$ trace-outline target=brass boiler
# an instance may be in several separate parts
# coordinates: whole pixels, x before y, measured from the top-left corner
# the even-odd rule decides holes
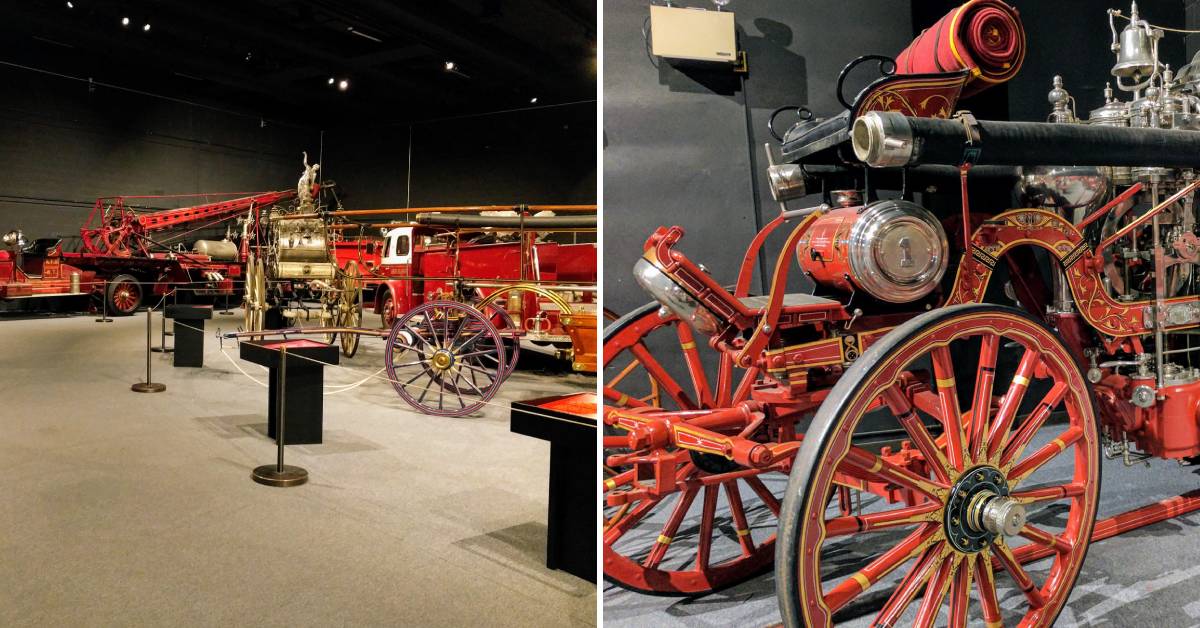
[[[327,231],[325,223],[319,219],[276,220],[273,225],[274,241],[274,254],[271,264],[271,276],[275,279],[317,280],[332,280],[335,276],[336,266],[332,259],[327,240]]]

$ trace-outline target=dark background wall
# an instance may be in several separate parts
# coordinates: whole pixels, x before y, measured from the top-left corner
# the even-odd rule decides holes
[[[239,103],[196,104],[100,86],[90,89],[87,83],[0,65],[4,97],[0,105],[0,232],[19,227],[30,237],[76,236],[97,196],[148,195],[278,190],[294,187],[301,172],[301,153],[307,150],[310,162],[322,161],[323,176],[337,181],[346,208],[362,208],[501,203],[554,204],[595,203],[595,101],[416,123],[408,124],[373,120],[332,120],[329,128],[240,113]],[[166,199],[153,201],[157,207],[179,206]]]
[[[412,207],[470,204],[594,204],[596,197],[596,102],[582,103],[404,124],[370,125],[329,130],[325,132],[324,175],[335,180],[344,191],[344,204],[355,208]],[[409,141],[413,160],[409,171]]]
[[[681,224],[687,231],[684,250],[711,269],[719,281],[731,282],[755,229],[778,212],[766,186],[763,144],[769,140],[765,118],[777,107],[803,104],[820,116],[836,115],[842,109],[833,93],[837,75],[847,62],[862,54],[897,54],[921,31],[961,2],[942,0],[901,1],[881,0],[818,1],[740,0],[731,6],[737,17],[740,49],[747,50],[750,70],[744,81],[697,71],[684,72],[664,63],[655,68],[647,54],[642,29],[649,10],[646,1],[605,2],[604,95],[605,306],[622,313],[648,301],[629,273],[647,236],[659,225]],[[1128,12],[1128,3],[1090,0],[1009,0],[1020,11],[1029,42],[1025,66],[1014,80],[959,105],[991,119],[1043,120],[1048,112],[1046,97],[1054,74],[1062,74],[1067,88],[1076,98],[1080,116],[1102,103],[1102,91],[1113,63],[1106,9],[1110,6]],[[1156,24],[1181,27],[1185,24],[1185,0],[1141,0],[1141,14]],[[1187,62],[1183,36],[1167,34],[1160,55],[1175,68]],[[846,90],[850,97],[871,78],[872,63],[853,73]],[[1190,26],[1200,23],[1200,0],[1186,8]],[[676,5],[711,8],[711,3],[691,0]],[[817,196],[792,203],[796,208],[820,202]],[[779,249],[768,249],[768,261]],[[1200,44],[1189,43],[1192,53]]]

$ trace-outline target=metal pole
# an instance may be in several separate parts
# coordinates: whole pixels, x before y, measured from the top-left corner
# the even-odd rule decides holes
[[[152,351],[160,353],[172,353],[175,348],[169,348],[165,346],[165,338],[169,335],[174,336],[173,332],[167,332],[165,326],[166,324],[165,309],[163,315],[160,319],[160,346],[152,348]],[[176,291],[172,290],[171,295],[174,297]],[[166,298],[164,295],[164,303]]]
[[[287,354],[286,341],[280,345],[280,361],[276,377],[276,424],[277,460],[275,464],[259,466],[252,471],[252,480],[263,485],[281,487],[298,486],[307,482],[308,474],[304,468],[284,464],[285,437],[286,385],[286,368]]]
[[[131,390],[135,392],[146,393],[164,392],[166,388],[165,384],[152,382],[151,360],[152,344],[152,318],[153,306],[147,306],[146,333],[146,381],[136,383],[131,386]]]
[[[277,442],[277,472],[282,474],[284,470],[285,427],[286,399],[286,371],[287,351],[285,342],[280,349],[280,364],[277,381],[278,386],[276,403],[277,413],[277,426],[276,430]]]
[[[101,298],[102,296],[102,317],[95,320],[95,322],[104,322],[109,323],[113,322],[113,319],[109,318],[107,314],[108,288],[106,279],[103,283]]]

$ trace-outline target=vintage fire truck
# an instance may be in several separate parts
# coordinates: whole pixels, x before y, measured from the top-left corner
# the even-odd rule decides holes
[[[80,233],[82,245],[78,251],[66,251],[60,238],[38,238],[29,243],[18,229],[6,233],[0,245],[0,308],[59,306],[81,308],[89,306],[89,299],[103,299],[108,313],[120,316],[132,314],[149,294],[163,294],[173,288],[181,288],[186,295],[233,295],[239,288],[243,260],[236,245],[230,239],[185,241],[188,234],[242,216],[255,207],[269,207],[295,197],[293,190],[243,195],[116,196],[99,198]],[[237,197],[175,209],[154,211],[149,205],[159,201],[198,198],[208,200],[215,196]]]
[[[773,569],[784,626],[828,626],[872,613],[872,625],[1051,626],[1065,605],[1089,546],[1096,541],[1200,508],[1196,492],[1097,520],[1101,459],[1118,457],[1130,465],[1154,456],[1193,465],[1200,454],[1200,361],[1191,342],[1200,326],[1200,251],[1195,200],[1200,159],[1200,63],[1171,71],[1157,56],[1163,31],[1133,11],[1109,10],[1116,87],[1086,119],[1077,117],[1067,86],[1049,76],[1050,122],[987,121],[955,110],[959,98],[1011,78],[1026,52],[1017,11],[998,0],[970,0],[944,17],[895,59],[878,59],[883,74],[835,116],[820,119],[806,113],[769,149],[771,190],[782,204],[815,189],[836,190],[803,210],[785,207],[752,241],[730,288],[687,255],[684,228],[663,226],[650,236],[633,274],[655,301],[607,326],[604,341],[604,568],[606,579],[626,587],[660,594],[699,595]],[[775,232],[785,239],[764,295],[751,294],[757,254]],[[812,290],[788,292],[794,274],[803,273]]]
[[[596,230],[595,205],[589,206],[502,206],[388,210],[332,210],[319,214],[326,224],[306,237],[287,237],[288,244],[269,248],[276,254],[290,255],[310,245],[322,255],[311,257],[312,275],[326,279],[320,290],[343,297],[328,315],[313,314],[323,321],[315,327],[261,325],[225,336],[237,338],[323,333],[341,338],[343,352],[362,335],[386,338],[383,363],[398,394],[415,409],[430,415],[465,416],[487,405],[515,368],[523,342],[548,349],[570,362],[575,371],[595,373],[597,360],[597,252],[595,243],[560,242],[548,237]],[[412,222],[364,223],[332,222],[349,218],[397,214],[412,215]],[[363,306],[378,312],[383,328],[358,327]],[[248,283],[248,304],[264,293],[257,269]],[[297,222],[284,213],[272,220],[272,229]],[[551,216],[537,213],[551,209],[588,215]],[[384,236],[377,240],[364,234],[366,229],[383,229]],[[314,214],[301,211],[292,218],[305,221]],[[291,320],[308,320],[307,316],[292,315]]]

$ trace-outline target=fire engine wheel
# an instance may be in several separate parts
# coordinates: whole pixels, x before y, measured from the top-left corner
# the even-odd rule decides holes
[[[779,473],[755,473],[740,468],[721,457],[679,450],[663,452],[666,464],[675,466],[679,489],[660,498],[619,499],[619,493],[645,488],[637,478],[635,468],[609,465],[609,455],[628,453],[626,436],[605,430],[603,541],[605,578],[619,586],[648,593],[698,595],[742,582],[769,569],[774,558],[775,531],[785,477]],[[733,387],[733,368],[695,338],[692,329],[672,314],[662,312],[658,303],[651,303],[609,324],[604,333],[605,407],[654,407],[675,410],[726,407],[744,399],[749,387]],[[718,365],[718,375],[710,385],[705,363]],[[676,361],[684,365],[677,380],[666,367]],[[747,371],[744,381],[752,382],[758,375]]]
[[[340,295],[339,310],[336,322],[337,326],[346,328],[357,327],[361,324],[362,310],[362,283],[359,277],[359,268],[357,262],[351,260],[343,271]],[[342,354],[348,358],[352,357],[357,353],[360,337],[357,333],[342,333],[339,338]]]
[[[399,395],[415,408],[427,414],[442,416],[465,416],[481,408],[492,399],[504,379],[505,351],[501,334],[485,315],[470,306],[451,301],[433,301],[417,307],[400,317],[393,326],[385,347],[385,362],[389,378]]]
[[[246,265],[246,275],[244,281],[244,331],[259,331],[263,329],[265,302],[265,270],[261,260],[257,259],[252,252],[248,257]]]
[[[1089,387],[1068,351],[1050,329],[1020,310],[995,305],[969,304],[927,312],[894,329],[867,350],[840,378],[815,417],[792,468],[781,517],[776,565],[777,594],[785,627],[822,627],[867,613],[878,613],[872,625],[988,625],[1051,626],[1066,602],[1086,553],[1095,517],[1100,478],[1100,440]],[[894,416],[910,445],[897,455],[850,443],[865,416]],[[846,515],[830,507],[827,497],[837,487],[848,487],[862,498],[858,511]],[[1052,413],[1066,416],[1066,424],[1046,424]],[[954,374],[971,376],[960,393]],[[894,505],[879,495],[900,495]],[[960,398],[971,405],[961,411]]]
[[[502,337],[508,338],[509,342],[505,346],[506,363],[504,368],[502,377],[506,380],[516,368],[520,353],[520,335],[521,331],[516,325],[509,313],[503,308],[495,304],[489,304],[490,322],[496,326]]]
[[[395,324],[396,317],[395,306],[396,302],[390,289],[387,289],[380,307],[380,312],[381,322],[384,328],[390,328]]]
[[[506,359],[504,368],[501,374],[501,381],[507,380],[515,368],[519,353],[519,339],[515,334],[519,331],[514,328],[513,321],[506,311],[494,304],[487,304],[487,309],[491,310],[488,319],[500,334],[501,338],[511,338],[511,343],[505,344],[504,353]],[[448,380],[435,370],[431,370],[430,374],[448,391],[456,394],[463,393],[469,394],[473,392],[470,386],[461,386],[452,379]],[[462,337],[468,337],[479,332],[480,327],[474,319],[464,319],[454,324],[463,326],[461,330],[455,332]],[[475,350],[481,352],[485,355],[490,355],[494,350],[488,337],[484,336],[475,344]]]
[[[126,274],[121,274],[107,281],[106,295],[109,313],[120,316],[128,316],[134,314],[141,303],[143,295],[143,290],[136,277]]]

